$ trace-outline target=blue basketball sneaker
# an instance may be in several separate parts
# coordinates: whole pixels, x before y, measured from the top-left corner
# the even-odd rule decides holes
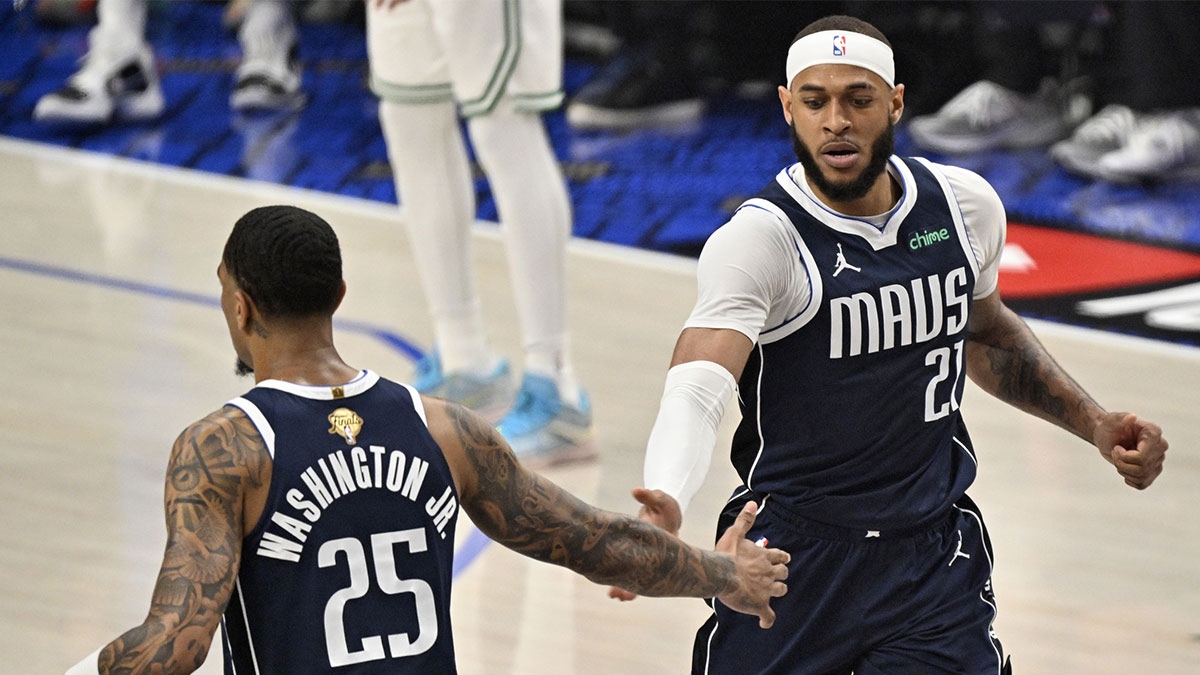
[[[581,393],[581,405],[577,408],[562,401],[556,383],[549,377],[525,373],[513,407],[498,424],[498,428],[523,464],[536,468],[591,458],[596,454],[591,439],[592,415],[587,393]]]
[[[437,352],[431,352],[416,363],[416,380],[413,386],[421,393],[455,402],[476,412],[494,424],[514,400],[514,380],[507,360],[502,359],[491,374],[485,375],[458,372],[444,373]]]

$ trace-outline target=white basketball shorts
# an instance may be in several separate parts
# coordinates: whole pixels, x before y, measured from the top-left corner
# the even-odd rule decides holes
[[[378,97],[401,104],[456,100],[464,117],[489,113],[501,98],[508,98],[516,109],[538,113],[561,105],[563,56],[561,0],[405,0],[390,9],[387,2],[367,1],[367,37],[371,89]]]

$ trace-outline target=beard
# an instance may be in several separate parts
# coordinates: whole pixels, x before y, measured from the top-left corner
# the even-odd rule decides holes
[[[846,181],[837,182],[831,181],[824,176],[813,155],[801,140],[795,129],[794,123],[790,125],[794,151],[805,172],[806,177],[821,195],[835,202],[853,201],[866,196],[879,176],[885,171],[889,159],[894,152],[895,140],[895,124],[889,120],[887,128],[871,145],[871,156],[868,164],[857,177]]]
[[[240,358],[237,358],[235,364],[235,374],[239,376],[246,376],[254,373],[254,368]]]

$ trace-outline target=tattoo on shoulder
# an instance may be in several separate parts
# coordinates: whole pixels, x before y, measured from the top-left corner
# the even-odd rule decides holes
[[[468,460],[479,476],[481,481],[507,480],[517,467],[517,460],[505,443],[497,430],[477,415],[457,404],[447,404],[446,410],[457,438]]]
[[[248,487],[262,485],[269,477],[269,455],[255,426],[241,411],[226,406],[190,426],[176,439],[169,464],[164,497],[168,530],[167,546],[146,622],[119,637],[100,656],[101,671],[127,672],[154,672],[184,665],[195,668],[203,661],[211,640],[211,629],[218,623],[231,594],[241,555],[243,494]]]

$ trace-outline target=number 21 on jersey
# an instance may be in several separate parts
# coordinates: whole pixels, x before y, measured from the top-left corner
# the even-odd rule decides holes
[[[963,341],[959,340],[952,347],[941,347],[927,352],[924,365],[936,368],[936,372],[927,386],[925,394],[925,408],[924,421],[929,422],[948,416],[952,412],[958,410],[961,402],[962,389],[959,385],[963,374]],[[940,385],[948,380],[950,384],[948,394]]]

